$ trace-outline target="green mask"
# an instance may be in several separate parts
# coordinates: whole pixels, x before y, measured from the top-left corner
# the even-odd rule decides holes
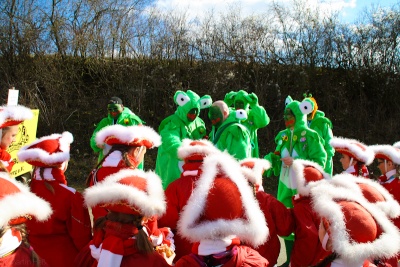
[[[122,105],[120,104],[108,104],[107,109],[110,116],[115,119],[118,118],[121,113],[122,113],[123,109]]]
[[[236,110],[241,109],[245,109],[245,105],[243,101],[241,100],[236,100],[234,104],[235,104],[235,108]]]
[[[223,115],[219,107],[215,106],[211,106],[209,109],[208,116],[211,121],[212,125],[216,127],[218,127],[222,124],[223,120]]]

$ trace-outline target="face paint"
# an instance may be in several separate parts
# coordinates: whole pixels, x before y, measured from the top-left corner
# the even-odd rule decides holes
[[[116,118],[122,113],[123,109],[122,105],[118,104],[108,104],[107,108],[108,112],[109,113],[111,117]]]
[[[238,100],[233,104],[235,104],[235,108],[236,110],[240,109],[244,109],[244,105],[245,106],[243,101],[239,100]]]
[[[286,109],[284,115],[285,126],[288,128],[290,128],[294,126],[295,122],[295,117],[293,113],[290,109]]]
[[[199,111],[197,108],[193,108],[188,112],[187,117],[189,121],[194,121],[198,115]]]
[[[223,119],[223,115],[219,107],[215,106],[211,106],[209,109],[209,111],[208,116],[211,121],[212,125],[216,127],[219,127],[222,123]]]

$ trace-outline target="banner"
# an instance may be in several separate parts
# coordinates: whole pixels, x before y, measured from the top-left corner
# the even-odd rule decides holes
[[[15,140],[9,147],[7,150],[10,154],[12,158],[15,163],[11,172],[11,176],[16,177],[31,171],[33,166],[25,162],[22,163],[18,161],[17,154],[21,147],[27,145],[36,140],[37,127],[38,121],[39,111],[37,108],[36,110],[32,110],[33,114],[33,118],[29,120],[24,121],[18,125],[18,133]]]

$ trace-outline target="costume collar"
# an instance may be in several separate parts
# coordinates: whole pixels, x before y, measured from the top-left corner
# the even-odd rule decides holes
[[[390,183],[396,176],[396,169],[394,169],[388,172],[384,175],[380,176],[379,179],[381,183]]]

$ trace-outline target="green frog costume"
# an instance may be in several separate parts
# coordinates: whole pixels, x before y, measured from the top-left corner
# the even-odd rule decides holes
[[[162,143],[158,150],[155,172],[162,178],[164,189],[173,181],[180,177],[182,161],[178,158],[177,151],[181,144],[183,139],[188,138],[188,139],[197,140],[203,138],[206,134],[206,129],[204,121],[198,117],[200,110],[210,107],[212,101],[210,96],[208,95],[201,97],[191,90],[187,90],[186,92],[181,91],[177,91],[174,96],[174,101],[178,106],[177,110],[171,115],[164,119],[160,124],[158,131],[162,139]]]
[[[308,115],[307,118],[309,128],[315,130],[320,136],[327,155],[327,158],[324,170],[328,174],[332,175],[333,169],[333,161],[332,159],[336,150],[330,145],[330,142],[333,137],[333,131],[332,133],[333,126],[331,120],[326,117],[324,112],[318,110],[318,106],[316,100],[310,93],[308,96],[304,94],[305,100],[312,101],[314,105],[313,112]]]
[[[241,123],[248,129],[250,134],[252,150],[250,155],[255,158],[259,158],[259,152],[257,132],[258,129],[265,127],[269,124],[270,120],[269,116],[268,116],[264,107],[260,106],[258,102],[258,97],[254,93],[248,94],[245,90],[241,90],[237,92],[231,91],[225,95],[224,101],[229,107],[233,107],[236,109],[244,109],[247,113],[247,119]]]
[[[286,129],[279,132],[275,138],[276,146],[275,152],[272,152],[264,157],[271,162],[272,168],[267,172],[267,176],[272,176],[272,171],[275,176],[279,176],[277,199],[282,202],[285,206],[290,208],[293,207],[292,198],[297,192],[297,185],[293,177],[289,176],[290,172],[291,166],[285,166],[281,159],[287,157],[291,157],[295,159],[303,159],[315,162],[324,168],[326,161],[326,153],[321,140],[317,132],[311,129],[307,126],[306,115],[313,111],[313,103],[307,100],[301,102],[294,100],[289,96],[286,100],[286,105],[284,114]],[[292,126],[294,130],[290,130]]]

